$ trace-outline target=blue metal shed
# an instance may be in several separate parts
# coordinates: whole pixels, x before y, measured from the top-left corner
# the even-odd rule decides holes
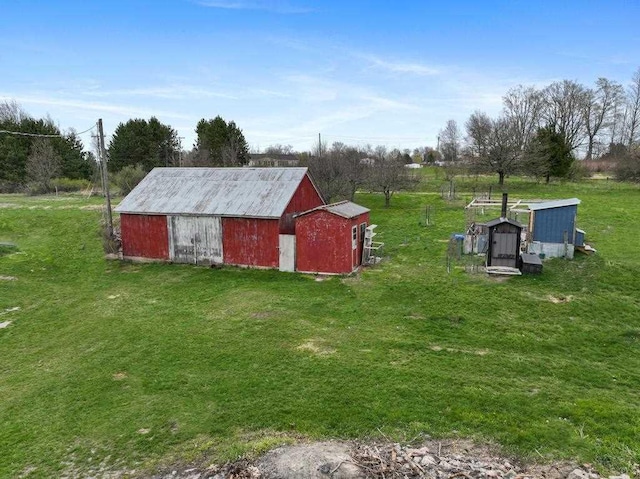
[[[573,257],[573,247],[576,241],[576,226],[577,206],[581,201],[576,198],[550,201],[529,204],[530,215],[529,226],[532,244],[535,253],[544,253],[548,256],[560,256]],[[540,251],[536,251],[539,247]]]

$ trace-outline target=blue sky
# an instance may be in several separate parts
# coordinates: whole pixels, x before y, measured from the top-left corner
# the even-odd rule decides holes
[[[236,121],[252,148],[263,148],[275,143],[290,144],[303,151],[310,148],[320,132],[327,141],[409,148],[421,145],[435,145],[438,132],[451,117],[462,125],[470,113],[478,108],[494,115],[500,112],[502,94],[517,84],[541,86],[566,77],[590,86],[600,75],[626,84],[640,64],[640,1],[454,1],[448,2],[406,1],[219,0],[75,1],[3,1],[0,10],[0,99],[15,99],[33,116],[49,115],[64,129],[83,130],[102,117],[107,135],[126,119],[156,117],[177,129],[187,149],[193,145],[197,120],[217,116]],[[88,147],[89,133],[82,138]]]

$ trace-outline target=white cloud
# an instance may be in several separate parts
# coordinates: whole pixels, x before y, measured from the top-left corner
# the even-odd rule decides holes
[[[361,55],[362,58],[369,62],[372,67],[384,70],[393,73],[404,73],[422,76],[431,76],[438,75],[442,73],[441,69],[418,62],[406,62],[385,60],[373,55]]]
[[[87,95],[98,97],[123,96],[142,96],[168,99],[211,98],[216,98],[237,99],[236,96],[226,93],[189,85],[173,85],[164,87],[149,87],[126,89],[105,90],[95,89],[83,92]]]
[[[188,115],[159,110],[135,107],[116,104],[69,99],[35,96],[12,96],[4,94],[0,94],[0,100],[15,100],[19,103],[47,106],[53,106],[62,108],[94,111],[100,113],[109,113],[119,115],[125,117],[149,117],[153,116],[180,119],[191,119]]]
[[[314,9],[307,7],[295,5],[285,1],[271,0],[203,0],[195,2],[200,6],[214,8],[233,10],[259,10],[272,12],[282,14],[301,14],[313,12]]]

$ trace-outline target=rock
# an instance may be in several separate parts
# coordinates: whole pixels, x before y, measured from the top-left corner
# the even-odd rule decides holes
[[[426,454],[420,459],[420,464],[424,466],[432,466],[438,464],[438,460],[433,456],[430,454]]]
[[[589,474],[581,469],[577,468],[572,471],[571,471],[567,477],[567,479],[589,479]]]
[[[359,467],[352,463],[348,444],[333,442],[320,442],[322,443],[305,444],[281,447],[267,453],[258,462],[256,471],[263,474],[255,477],[274,478],[307,479],[325,479],[329,477],[336,479],[357,479],[365,477]]]
[[[609,479],[630,479],[630,476],[626,474],[620,474],[622,475],[613,476],[609,476]]]
[[[416,457],[417,456],[423,456],[430,453],[429,449],[426,447],[421,447],[423,448],[415,449],[408,449],[406,450],[406,454]]]
[[[0,329],[6,328],[8,326],[13,322],[11,321],[3,321],[5,322],[0,322]]]

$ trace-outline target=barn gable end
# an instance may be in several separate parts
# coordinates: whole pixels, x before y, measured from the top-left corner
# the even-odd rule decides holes
[[[310,210],[319,206],[324,205],[324,201],[307,173],[303,178],[288,204],[280,221],[280,234],[295,234],[295,221],[294,216],[298,213]]]

